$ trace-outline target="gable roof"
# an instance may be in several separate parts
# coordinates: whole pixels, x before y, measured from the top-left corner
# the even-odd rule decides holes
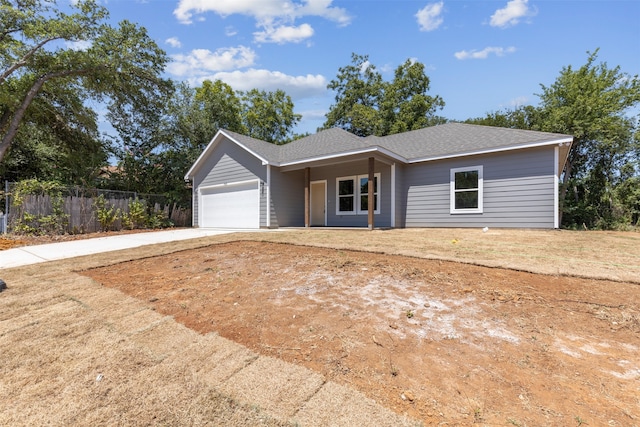
[[[448,158],[556,144],[570,144],[573,140],[573,136],[561,134],[458,123],[447,123],[431,127],[382,137],[372,136],[360,137],[339,128],[328,129],[284,145],[277,145],[226,130],[219,131],[186,175],[184,179],[189,179],[201,161],[214,147],[221,136],[225,136],[230,140],[260,159],[263,163],[278,166],[284,166],[316,161],[320,159],[336,158],[354,154],[373,152],[380,152],[403,163],[411,163]]]

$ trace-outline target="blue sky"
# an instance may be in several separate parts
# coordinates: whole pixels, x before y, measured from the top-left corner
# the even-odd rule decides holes
[[[270,90],[282,89],[293,98],[296,112],[304,115],[296,132],[314,132],[324,121],[324,115],[334,100],[334,94],[325,88],[336,77],[339,67],[350,64],[352,53],[366,55],[387,80],[392,80],[395,68],[409,58],[424,64],[431,83],[430,95],[441,95],[447,105],[439,114],[451,119],[461,120],[520,105],[537,104],[540,84],[551,85],[565,66],[579,67],[586,62],[587,52],[600,48],[598,60],[632,75],[640,74],[640,0],[457,0],[453,1],[389,0],[103,0],[114,22],[127,19],[146,27],[150,35],[174,59],[167,71],[167,77],[197,86],[205,79],[221,79],[237,90],[261,89]]]

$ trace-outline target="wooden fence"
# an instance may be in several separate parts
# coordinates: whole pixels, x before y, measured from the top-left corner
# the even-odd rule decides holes
[[[95,204],[97,197],[77,196],[72,195],[55,199],[48,195],[27,195],[20,206],[11,206],[7,216],[8,231],[18,231],[18,224],[25,226],[33,225],[42,229],[35,231],[77,234],[101,231],[102,226],[98,220],[98,210]],[[149,202],[144,197],[135,199],[151,206],[147,206],[147,214],[152,215],[159,215],[169,220],[172,226],[183,227],[191,225],[191,214],[190,209],[184,209],[174,205],[162,205],[158,202]],[[112,225],[109,229],[118,230],[125,228],[122,219],[122,214],[129,214],[130,202],[134,198],[123,198],[121,192],[114,192],[118,197],[109,197],[109,191],[102,192],[105,202],[105,207],[120,211],[121,215]]]

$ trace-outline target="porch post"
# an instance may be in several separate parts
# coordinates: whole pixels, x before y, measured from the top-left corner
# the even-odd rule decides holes
[[[304,210],[304,215],[305,227],[308,228],[310,227],[310,168],[306,166],[305,171],[305,180],[304,201],[305,205]]]
[[[375,159],[370,156],[368,164],[368,226],[369,230],[374,230],[374,212],[375,208],[374,183],[375,176],[374,175]]]

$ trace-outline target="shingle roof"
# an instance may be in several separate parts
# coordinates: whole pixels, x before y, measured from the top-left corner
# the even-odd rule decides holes
[[[451,157],[468,153],[472,153],[539,144],[561,140],[572,140],[572,136],[568,135],[534,131],[457,123],[449,123],[403,133],[391,135],[375,139],[377,144],[409,160],[440,157]]]
[[[372,136],[366,137],[359,137],[339,128],[328,129],[284,145],[276,145],[227,130],[220,131],[267,162],[278,166],[315,160],[322,157],[338,156],[373,150],[384,150],[389,154],[408,162],[481,153],[563,142],[570,142],[574,138],[570,135],[458,123],[449,123],[412,131],[381,137]],[[197,166],[198,160],[191,170]]]

